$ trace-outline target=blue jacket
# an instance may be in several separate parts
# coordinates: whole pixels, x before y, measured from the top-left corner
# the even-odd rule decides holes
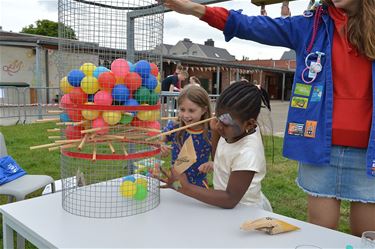
[[[288,158],[306,163],[321,165],[329,165],[332,136],[333,87],[332,75],[331,56],[334,26],[333,20],[326,14],[322,14],[322,21],[319,27],[311,52],[319,51],[325,53],[321,60],[322,70],[311,84],[303,83],[301,75],[305,67],[305,59],[308,54],[307,49],[312,36],[314,17],[297,16],[288,18],[272,18],[265,16],[250,16],[242,15],[240,11],[231,10],[224,29],[225,40],[229,41],[234,37],[251,40],[267,45],[287,47],[296,51],[296,70],[292,90],[291,103],[288,114],[287,123],[284,139],[283,155]],[[375,177],[375,124],[374,120],[375,114],[373,105],[371,131],[367,151],[367,174]],[[373,98],[375,101],[375,62],[372,61]]]

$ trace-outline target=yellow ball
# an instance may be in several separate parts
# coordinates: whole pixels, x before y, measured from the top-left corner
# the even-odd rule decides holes
[[[84,92],[88,94],[92,94],[96,93],[99,89],[99,84],[96,78],[92,76],[85,76],[81,81],[81,88]]]
[[[157,79],[160,83],[161,78],[160,71],[157,76]]]
[[[160,110],[155,110],[153,111],[149,111],[151,112],[149,117],[148,121],[155,121],[159,119],[160,119]]]
[[[70,85],[67,79],[67,77],[63,77],[60,82],[60,88],[63,93],[66,94],[72,91],[75,88],[71,85]]]
[[[125,181],[121,183],[120,188],[120,192],[122,196],[130,198],[134,196],[136,192],[137,188],[135,183],[131,181]]]
[[[95,110],[82,110],[82,112],[81,112],[83,117],[85,118],[83,119],[89,120],[93,120],[95,119],[99,116],[100,112]],[[92,105],[95,103],[90,102],[88,102],[84,104],[88,105]]]
[[[81,71],[87,76],[93,76],[93,72],[95,71],[96,67],[94,64],[90,63],[84,63],[80,68]]]
[[[147,190],[148,181],[146,179],[142,178],[137,178],[135,182],[136,186],[138,184],[143,185]]]
[[[160,93],[161,89],[161,83],[159,80],[158,83],[155,89],[154,88],[155,93]]]
[[[109,124],[110,125],[114,125],[120,122],[121,118],[122,117],[121,112],[117,112],[107,111],[108,112],[103,112],[102,116],[105,122]]]

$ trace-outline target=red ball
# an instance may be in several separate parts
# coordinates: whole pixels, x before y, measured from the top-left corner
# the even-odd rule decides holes
[[[150,121],[149,123],[148,121],[147,128],[158,130],[160,131],[161,127],[160,123],[157,121]],[[147,134],[150,136],[155,136],[159,134],[161,132],[153,131],[149,131]]]
[[[67,126],[65,130],[65,135],[67,139],[79,139],[83,137],[83,134],[81,134],[82,127],[80,126]]]
[[[100,74],[98,78],[99,86],[101,90],[105,90],[106,91],[111,92],[113,87],[114,87],[116,83],[116,79],[115,75],[111,72],[105,72],[101,74]]]
[[[152,63],[150,63],[151,69],[151,74],[155,76],[156,78],[158,76],[159,70],[156,64]]]
[[[102,91],[104,90],[97,92],[94,97],[94,103],[97,105],[104,105],[108,106],[112,104],[112,95],[106,91]]]
[[[67,113],[69,118],[74,122],[80,122],[83,118],[81,111],[82,110],[72,109],[67,109]]]
[[[88,96],[80,87],[76,87],[68,94],[70,95],[70,99],[73,103],[78,104],[82,104],[86,102],[87,102]]]
[[[133,72],[130,72],[125,76],[124,81],[125,85],[130,91],[134,91],[138,89],[142,84],[142,80],[141,76],[137,73]]]
[[[95,132],[98,134],[103,135],[109,132],[109,128],[107,123],[106,123],[102,117],[100,117],[96,119],[92,122],[92,128],[102,128],[98,131]]]
[[[72,102],[70,98],[70,95],[68,94],[64,94],[66,95],[63,95],[60,101],[59,107],[62,108],[66,108],[66,106],[72,104]]]

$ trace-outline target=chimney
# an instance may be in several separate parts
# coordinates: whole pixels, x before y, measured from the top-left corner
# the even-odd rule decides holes
[[[192,41],[188,38],[184,38],[183,41],[184,42],[192,43]]]
[[[204,45],[209,46],[215,47],[214,46],[214,39],[213,41],[210,37],[210,39],[207,39],[207,41],[205,41]]]

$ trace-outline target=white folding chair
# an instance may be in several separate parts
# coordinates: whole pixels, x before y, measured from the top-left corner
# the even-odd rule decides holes
[[[20,177],[10,182],[0,185],[0,195],[8,195],[8,202],[24,200],[27,195],[50,184],[51,186],[52,192],[55,192],[55,187],[53,178],[49,176],[45,175],[30,175],[26,174],[26,175]],[[4,136],[0,131],[0,157],[8,156]],[[17,248],[24,248],[24,238],[17,234]]]

